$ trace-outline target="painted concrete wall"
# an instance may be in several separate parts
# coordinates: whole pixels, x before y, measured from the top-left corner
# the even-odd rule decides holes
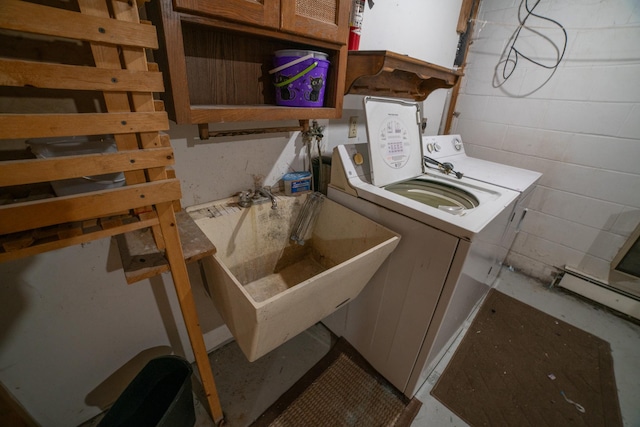
[[[535,65],[521,57],[508,80],[503,79],[513,68],[508,68],[504,75],[500,62],[518,23],[518,10],[521,2],[513,0],[483,0],[469,56],[462,91],[456,106],[459,116],[452,131],[462,135],[469,153],[479,157],[536,170],[545,173],[531,200],[529,213],[508,259],[512,265],[531,275],[549,280],[557,268],[567,265],[602,279],[608,279],[610,262],[640,220],[640,67],[640,3],[631,0],[577,1],[568,0],[542,1],[534,13],[556,20],[566,28],[568,41],[564,57],[555,71]],[[554,65],[563,45],[563,34],[554,23],[533,17],[527,22],[538,32],[523,30],[515,46],[520,52],[548,66]]]
[[[169,273],[131,285],[126,284],[115,244],[108,238],[0,265],[0,301],[4,302],[0,315],[0,381],[43,426],[74,426],[96,415],[111,404],[149,358],[159,354],[176,353],[193,360]],[[197,136],[197,126],[171,126],[170,133],[176,159],[176,172],[182,183],[183,207],[229,196],[254,185],[256,179],[275,186],[286,171],[305,169],[306,155],[299,133],[200,141]],[[366,9],[361,49],[389,50],[414,55],[421,59],[447,66],[452,64],[457,40],[455,30],[461,1],[413,0],[401,2],[377,2],[372,10]],[[189,271],[207,347],[211,349],[229,337],[205,292],[197,266],[191,265]],[[366,141],[360,97],[349,96],[343,120],[320,122],[326,127],[323,151],[330,154],[332,147],[346,141],[348,115],[361,116],[358,142]],[[442,108],[436,106],[432,122],[438,123]],[[241,124],[250,128],[263,123]],[[409,27],[406,15],[413,21]]]

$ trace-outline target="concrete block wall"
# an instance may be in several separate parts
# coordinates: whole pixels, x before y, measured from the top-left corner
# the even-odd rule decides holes
[[[609,278],[610,262],[640,221],[640,64],[640,3],[627,0],[610,0],[594,2],[542,1],[533,12],[561,23],[567,32],[567,43],[565,55],[556,70],[536,66],[521,56],[509,79],[504,79],[500,62],[521,17],[526,14],[519,0],[482,0],[461,92],[456,107],[458,114],[452,132],[461,134],[470,155],[539,171],[544,174],[529,203],[530,211],[516,240],[507,261],[520,270],[544,280],[550,280],[560,268],[566,265],[605,281]],[[548,66],[554,65],[565,40],[556,24],[532,16],[526,23],[537,31],[522,30],[515,46],[522,53]]]

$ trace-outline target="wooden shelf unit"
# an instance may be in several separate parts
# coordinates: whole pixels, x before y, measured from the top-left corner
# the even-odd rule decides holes
[[[456,85],[462,74],[460,71],[450,69],[389,51],[350,51],[348,55],[345,94],[371,95],[387,97],[412,99],[416,101],[424,101],[435,89],[450,88]]]
[[[0,9],[0,32],[3,39],[13,39],[17,46],[28,45],[30,49],[0,49],[0,94],[24,98],[36,94],[30,106],[35,112],[0,111],[0,145],[36,138],[113,135],[118,149],[112,153],[82,154],[53,158],[0,160],[0,191],[6,194],[20,189],[21,196],[5,198],[0,206],[0,261],[7,261],[93,240],[151,227],[156,246],[164,252],[170,270],[209,407],[216,423],[222,421],[223,417],[197,314],[187,271],[174,208],[181,198],[180,183],[167,168],[175,161],[169,138],[161,132],[169,128],[167,115],[151,93],[164,90],[161,76],[154,64],[147,64],[146,49],[158,49],[155,27],[140,20],[136,3],[117,0],[78,0],[78,4],[59,2],[60,7],[47,6],[57,2],[47,0],[45,5],[14,0],[3,0]],[[121,187],[56,197],[43,195],[29,197],[29,186],[58,180],[123,172],[127,183]],[[78,99],[88,94],[99,101],[96,109],[61,113],[48,98]],[[72,47],[59,49],[60,55],[46,51],[51,42]],[[76,107],[94,106],[94,102],[75,102]],[[77,54],[85,50],[88,57],[80,59]]]

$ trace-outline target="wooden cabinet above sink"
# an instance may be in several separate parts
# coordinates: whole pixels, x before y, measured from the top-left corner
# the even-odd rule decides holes
[[[179,124],[196,124],[251,121],[329,119],[341,117],[346,73],[349,0],[322,0],[330,13],[318,16],[289,0],[269,0],[261,3],[247,0],[154,0],[146,5],[148,17],[157,28],[160,36],[160,49],[154,53],[164,77],[166,90],[163,98],[170,118]],[[273,67],[274,51],[292,49],[303,51],[319,51],[327,54],[330,66],[325,80],[324,107],[305,108],[277,106],[273,76],[267,72]]]
[[[371,95],[387,97],[412,99],[416,101],[423,101],[433,90],[453,87],[462,75],[460,71],[447,68],[389,51],[350,51],[348,56],[345,94]]]
[[[348,33],[348,23],[351,0],[316,0],[312,1],[264,0],[260,2],[253,0],[173,0],[176,11],[205,16],[273,29],[331,42],[345,43]]]

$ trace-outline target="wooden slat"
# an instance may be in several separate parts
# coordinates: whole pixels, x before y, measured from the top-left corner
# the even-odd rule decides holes
[[[0,58],[0,86],[13,86],[17,87],[28,86],[40,88],[81,90],[116,91],[141,91],[162,92],[164,87],[161,73],[156,72],[121,70],[107,70],[93,67],[53,64],[25,61],[4,59]]]
[[[123,47],[121,51],[122,55],[123,63],[126,69],[140,71],[148,70],[147,59],[146,53],[143,49],[132,47]],[[132,22],[139,22],[139,16],[138,9],[134,4],[111,0],[111,8],[113,17],[121,21]],[[145,112],[156,111],[153,98],[152,93],[136,92],[131,94],[130,98],[130,105],[131,111],[140,112]],[[146,148],[162,145],[166,146],[170,146],[170,141],[168,137],[160,139],[157,132],[147,133],[140,132],[139,136],[141,147]],[[164,168],[154,168],[146,170],[147,178],[151,181],[160,180],[168,178]],[[160,249],[165,249],[165,240],[162,236],[161,227],[157,227],[153,230],[156,243]]]
[[[171,202],[156,205],[160,225],[166,244],[166,255],[168,259],[175,288],[181,310],[202,383],[214,422],[221,426],[224,417],[221,406],[218,393],[203,337],[186,266],[179,234],[177,230],[177,222]]]
[[[172,149],[163,147],[143,150],[122,151],[111,153],[87,155],[78,155],[47,159],[23,160],[0,162],[0,186],[9,186],[51,181],[85,176],[144,169],[149,168],[169,166],[175,163]]]
[[[131,232],[138,229],[154,226],[158,224],[158,219],[155,217],[135,222],[112,228],[104,229],[64,239],[56,240],[38,244],[14,251],[0,253],[0,262],[4,262],[22,258],[66,247],[89,242],[97,239],[104,238],[124,233]]]
[[[96,66],[100,68],[119,69],[123,66],[121,59],[121,53],[126,69],[136,71],[148,71],[144,49],[125,47],[121,49],[92,42],[91,48]],[[136,92],[131,94],[131,98],[125,93],[104,92],[105,103],[109,112],[140,111],[156,111],[152,95],[150,93]],[[139,22],[138,10],[133,3],[116,1],[110,3],[114,18],[122,21]],[[98,17],[107,17],[110,13],[107,3],[103,0],[77,0],[82,14]],[[157,132],[152,135],[146,134],[138,134],[143,148],[158,147],[164,145],[158,137]],[[142,96],[149,100],[150,108],[143,110],[137,110],[132,107],[131,103],[134,99],[138,99]],[[143,174],[129,173],[125,175],[128,184],[143,182],[148,178]],[[119,149],[133,146],[134,142],[128,136],[115,136]],[[160,237],[161,233],[159,227],[154,227],[154,233],[157,237],[156,242],[159,248],[164,249],[164,240]],[[147,172],[148,177],[153,180],[158,176],[157,169],[152,169],[153,173]],[[167,135],[165,146],[170,146]],[[167,178],[161,174],[159,178]],[[134,57],[129,53],[133,51]],[[134,143],[137,145],[137,138]]]
[[[144,71],[148,70],[147,58],[144,49],[132,47],[123,47],[122,52],[123,62],[128,70]],[[116,1],[112,1],[112,8],[114,17],[119,20],[129,22],[135,22],[139,21],[138,9],[129,3]],[[131,110],[137,112],[149,112],[156,111],[152,94],[140,91],[131,94]],[[148,134],[140,133],[140,139],[142,147],[146,148],[157,145],[157,135],[152,133]],[[167,177],[160,172],[160,180]]]
[[[0,206],[0,234],[6,234],[63,223],[77,221],[106,216],[119,212],[159,203],[172,201],[181,198],[180,183],[177,179],[138,184],[117,189],[104,190],[83,195],[66,196],[36,201]]]
[[[444,134],[449,134],[452,126],[458,97],[460,91],[462,79],[460,78],[452,89],[450,97],[449,106],[446,114]],[[477,5],[474,6],[475,1],[465,0],[467,3],[471,3],[471,14],[469,22],[470,28],[467,28],[468,34],[473,34],[476,19],[478,15],[480,7],[479,0]],[[463,75],[466,69],[466,58],[471,45],[471,43],[466,43],[465,49],[464,51],[462,64],[459,68],[458,71]],[[462,4],[463,9],[469,5]]]
[[[158,49],[158,43],[155,26],[131,22],[122,22],[108,18],[85,16],[79,13],[52,7],[44,6],[17,0],[2,0],[0,10],[0,28],[36,34],[46,35],[125,46],[135,46],[154,49]]]
[[[166,112],[147,112],[143,113],[94,113],[72,114],[0,114],[0,139],[54,137],[81,135],[124,134],[129,133],[167,130],[169,126]]]
[[[114,46],[110,46],[98,43],[91,43],[90,45],[95,64],[97,68],[111,69],[121,69],[122,65],[118,48]],[[104,92],[103,94],[106,107],[108,112],[127,112],[131,111],[128,94],[115,92]],[[109,12],[107,4],[104,0],[78,0],[78,5],[83,15],[99,17],[109,17]],[[136,134],[123,134],[115,136],[117,146],[119,150],[138,149],[138,140]],[[128,185],[145,182],[146,178],[144,173],[140,171],[125,173],[126,181]]]

